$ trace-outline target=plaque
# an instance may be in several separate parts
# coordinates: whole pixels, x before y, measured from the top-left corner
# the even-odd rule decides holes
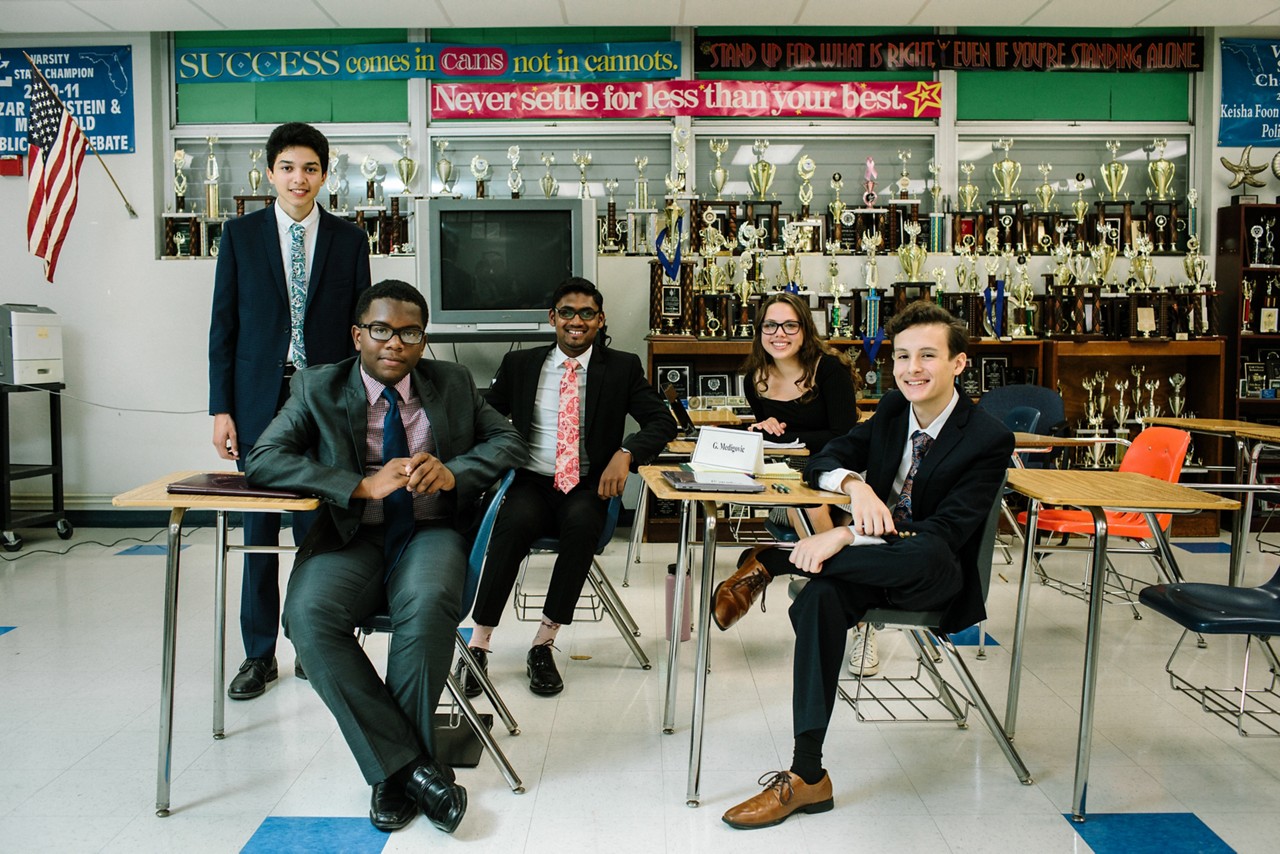
[[[961,393],[972,398],[980,397],[983,391],[982,384],[982,374],[977,364],[969,363],[963,370],[958,379]]]
[[[981,374],[981,389],[984,394],[994,388],[1007,385],[1008,356],[985,356],[980,358]]]
[[[730,385],[730,378],[728,374],[718,373],[716,374],[699,374],[697,382],[699,395],[706,397],[728,397],[733,390]]]
[[[679,400],[689,398],[691,367],[686,364],[666,364],[655,366],[655,384],[661,392],[668,386],[673,387]]]

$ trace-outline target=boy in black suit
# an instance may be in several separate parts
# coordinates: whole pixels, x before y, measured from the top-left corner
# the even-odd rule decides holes
[[[884,605],[911,610],[944,610],[943,631],[957,631],[985,618],[976,562],[979,537],[1004,477],[1013,448],[1013,434],[956,390],[955,381],[966,365],[967,328],[934,303],[922,301],[910,305],[888,323],[896,385],[879,403],[874,416],[827,445],[806,467],[806,480],[813,486],[849,495],[851,522],[800,541],[791,552],[769,547],[752,551],[737,572],[716,589],[714,617],[722,629],[737,622],[776,574],[800,573],[810,578],[789,613],[796,633],[793,681],[794,754],[791,769],[774,774],[763,792],[729,810],[722,819],[735,828],[748,829],[778,824],[795,811],[820,812],[833,808],[831,779],[822,766],[822,745],[834,706],[847,633],[872,606]],[[856,535],[884,537],[884,544],[852,546]]]
[[[566,280],[554,293],[548,317],[555,329],[556,345],[507,353],[485,397],[494,408],[512,418],[513,424],[530,445],[530,462],[518,472],[497,518],[473,613],[472,653],[486,667],[490,640],[530,545],[541,536],[558,536],[560,543],[541,622],[526,662],[531,692],[543,695],[558,694],[564,686],[552,656],[552,646],[561,624],[570,624],[604,524],[607,501],[621,494],[632,466],[648,463],[677,434],[676,422],[647,379],[637,355],[608,348],[598,336],[604,327],[603,296],[591,282],[577,277]],[[625,419],[629,413],[642,428],[624,440]],[[468,678],[465,690],[474,697],[480,686]]]
[[[310,125],[296,122],[278,126],[266,143],[267,177],[278,195],[275,204],[226,223],[220,240],[210,327],[209,352],[210,414],[214,417],[213,444],[221,458],[234,461],[241,470],[254,443],[288,396],[289,379],[297,368],[340,361],[350,355],[350,328],[359,294],[370,286],[368,239],[362,229],[322,210],[315,200],[327,176],[329,149],[326,137]],[[227,692],[232,699],[243,700],[259,696],[278,675],[275,654],[280,615],[278,559],[273,553],[245,555],[241,602],[241,628],[246,657]],[[244,513],[244,543],[273,546],[279,543],[279,514]],[[309,526],[310,514],[294,514],[294,542],[301,543]],[[295,662],[295,672],[302,678],[301,665]]]

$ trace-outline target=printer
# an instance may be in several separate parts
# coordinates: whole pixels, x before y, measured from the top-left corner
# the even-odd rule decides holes
[[[61,383],[64,378],[60,316],[48,308],[29,304],[6,303],[0,305],[0,326],[3,330],[3,340],[0,344],[0,382],[11,384],[32,384]]]

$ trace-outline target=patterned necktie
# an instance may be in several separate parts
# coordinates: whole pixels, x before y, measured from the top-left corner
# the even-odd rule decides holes
[[[290,248],[289,271],[289,294],[291,329],[290,338],[290,354],[293,364],[299,368],[306,367],[306,360],[303,333],[307,288],[305,242],[305,227],[300,223],[294,223],[289,226]]]
[[[911,435],[912,447],[912,455],[909,469],[903,484],[899,499],[893,510],[892,515],[895,526],[912,519],[912,494],[913,482],[921,461],[929,449],[934,440],[924,430],[918,430]]]
[[[580,463],[579,457],[580,417],[579,391],[576,372],[580,366],[576,359],[570,358],[563,362],[565,371],[560,384],[557,428],[556,459],[553,485],[564,494],[570,492],[579,481]]]
[[[397,489],[383,500],[385,532],[384,545],[386,576],[391,574],[414,530],[413,497],[407,489]],[[410,456],[406,432],[398,406],[399,395],[393,387],[385,387],[382,396],[387,399],[389,406],[383,422],[383,463],[396,458],[406,458]]]

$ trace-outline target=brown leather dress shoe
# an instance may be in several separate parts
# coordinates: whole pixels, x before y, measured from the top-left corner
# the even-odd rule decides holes
[[[753,829],[776,825],[787,819],[793,812],[816,813],[826,812],[833,808],[832,786],[829,775],[825,774],[819,782],[813,785],[806,784],[801,778],[789,771],[768,772],[758,781],[766,787],[764,791],[727,811],[721,818],[725,823],[737,829]]]
[[[759,559],[760,553],[768,546],[759,546],[745,552],[741,558],[736,572],[717,586],[714,592],[713,618],[718,628],[726,630],[740,620],[749,610],[773,577]]]

